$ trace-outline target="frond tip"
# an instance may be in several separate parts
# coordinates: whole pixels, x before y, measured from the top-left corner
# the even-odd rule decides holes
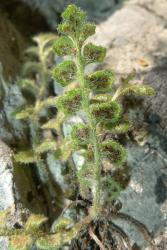
[[[153,95],[155,94],[155,90],[151,87],[143,84],[130,84],[124,88],[122,88],[121,95],[130,94],[135,94],[140,96],[147,95]]]

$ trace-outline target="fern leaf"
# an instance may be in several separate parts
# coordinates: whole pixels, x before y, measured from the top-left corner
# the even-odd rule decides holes
[[[108,159],[112,162],[119,165],[123,164],[126,161],[127,157],[127,152],[123,146],[121,144],[114,140],[110,139],[105,141],[104,141],[101,146],[102,147],[102,151],[103,157]]]
[[[56,222],[53,227],[53,231],[57,233],[60,232],[62,232],[69,229],[69,226],[70,228],[73,224],[73,221],[71,219],[64,217],[60,217]]]
[[[114,124],[106,124],[106,128],[109,129],[112,134],[123,134],[129,132],[133,127],[132,123],[130,122],[125,122],[123,123],[119,123],[118,125],[114,126],[112,125]]]
[[[29,56],[29,54],[36,57],[37,59],[39,56],[39,48],[36,46],[33,46],[29,47],[27,50],[26,48],[25,54],[28,54]]]
[[[19,152],[16,154],[14,156],[15,161],[21,163],[26,164],[33,163],[37,161],[37,156],[34,155],[33,151],[29,150],[25,150],[27,151],[23,151]]]
[[[8,209],[9,210],[1,211],[0,212],[0,228],[5,228],[6,226],[7,221],[10,214],[10,210]]]
[[[155,94],[155,90],[151,87],[143,84],[130,84],[124,88],[123,87],[120,93],[120,95],[133,94],[140,95],[138,96],[149,95],[153,95]]]
[[[33,241],[31,237],[27,235],[23,234],[21,235],[15,235],[10,237],[9,250],[30,250],[33,244]]]
[[[151,87],[147,85],[141,84],[135,83],[137,84],[126,84],[119,87],[115,93],[112,99],[114,101],[120,97],[125,95],[128,94],[133,94],[141,96],[148,95],[153,95],[155,94],[155,90]]]
[[[23,77],[24,77],[28,76],[33,73],[38,73],[42,71],[42,64],[38,62],[35,62],[30,61],[26,62],[23,66],[22,73]]]
[[[40,45],[42,52],[46,46],[51,45],[52,45],[52,44],[55,40],[57,37],[55,34],[51,33],[43,33],[45,34],[41,34],[33,37],[33,39],[38,45],[39,47]]]
[[[41,154],[45,152],[52,151],[57,149],[57,144],[55,140],[48,139],[44,141],[39,145],[35,148],[35,152],[38,154]]]
[[[36,242],[37,249],[38,248],[42,250],[59,250],[62,245],[69,242],[76,236],[77,232],[75,229],[72,229],[66,232],[57,233],[52,235],[48,235],[44,237],[39,238]]]
[[[65,116],[63,112],[58,112],[57,117],[54,119],[49,120],[49,121],[42,126],[42,129],[55,129],[56,131],[60,131],[61,129],[61,125],[65,119]]]
[[[46,61],[49,56],[53,53],[53,48],[51,47],[47,48],[46,48],[43,53],[43,54],[45,61]]]
[[[35,231],[39,229],[43,223],[47,221],[47,219],[44,215],[38,214],[31,214],[27,221],[25,225],[25,229],[28,233],[29,232]]]
[[[118,181],[115,181],[114,178],[111,177],[111,176],[107,176],[103,178],[102,183],[104,190],[108,191],[107,192],[107,198],[108,202],[110,202],[115,199],[119,196],[122,189],[121,188],[120,183],[119,185]]]
[[[31,119],[32,116],[34,111],[34,108],[30,106],[31,107],[28,107],[24,109],[20,110],[22,111],[17,111],[12,114],[16,117],[15,118],[19,120],[20,119]]]
[[[61,143],[61,147],[59,149],[59,158],[63,161],[64,161],[68,160],[72,153],[73,152],[72,147],[70,140],[67,139],[65,140]]]
[[[35,93],[38,91],[38,87],[35,85],[35,81],[27,78],[23,79],[22,79],[18,82],[22,89],[27,89],[32,92]]]
[[[57,97],[49,97],[47,98],[43,101],[40,102],[38,106],[39,106],[39,110],[43,108],[50,107],[56,107],[57,99]]]

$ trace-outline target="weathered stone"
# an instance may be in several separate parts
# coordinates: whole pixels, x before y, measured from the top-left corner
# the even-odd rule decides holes
[[[23,37],[22,36],[16,28],[6,17],[6,16],[1,13],[0,14],[0,34],[1,32],[0,41],[0,61],[2,64],[4,68],[4,73],[6,78],[10,78],[15,76],[19,71],[21,63],[21,58],[24,50],[26,46],[26,44]]]
[[[10,208],[11,208],[15,206],[15,202],[13,194],[14,183],[13,182],[13,166],[11,158],[12,151],[11,150],[7,145],[0,140],[0,211]],[[8,239],[5,237],[0,237],[0,249],[7,250],[8,244]]]
[[[142,106],[138,107],[135,112],[130,113],[136,122],[146,122],[150,133],[145,139],[144,143],[141,146],[136,143],[130,143],[128,147],[129,155],[128,164],[131,170],[131,180],[127,189],[122,193],[121,198],[123,205],[122,211],[130,215],[140,221],[147,226],[150,232],[156,233],[157,231],[162,232],[165,230],[165,226],[167,222],[167,205],[166,207],[167,197],[166,192],[167,188],[166,183],[167,177],[166,173],[167,159],[167,149],[166,151],[167,140],[166,136],[167,128],[166,124],[167,122],[167,87],[166,82],[167,76],[166,72],[167,52],[167,47],[166,11],[161,5],[165,1],[127,1],[122,8],[118,10],[109,18],[104,22],[98,25],[97,30],[97,34],[90,39],[99,44],[103,44],[109,48],[104,67],[111,68],[115,71],[118,77],[117,81],[119,84],[119,79],[129,73],[135,68],[137,72],[137,82],[143,81],[148,84],[154,87],[156,91],[156,95],[152,97],[145,97]],[[127,224],[120,221],[121,225],[133,239],[137,241],[146,250],[146,246],[132,227],[128,227]],[[154,11],[148,10],[149,5]]]
[[[146,98],[143,109],[148,111],[150,118],[152,114],[159,117],[159,127],[164,134],[167,130],[165,125],[167,121],[167,117],[166,113],[167,107],[166,96],[167,92],[166,81],[166,67],[167,57],[164,56],[167,54],[167,32],[166,23],[163,19],[148,11],[143,7],[132,4],[130,0],[121,9],[117,11],[106,21],[100,24],[97,29],[97,33],[93,39],[97,43],[106,45],[109,49],[106,61],[106,67],[112,68],[116,73],[120,77],[130,72],[135,68],[137,72],[138,81],[143,81],[154,87],[157,93],[154,97]],[[155,1],[158,5],[159,1]]]

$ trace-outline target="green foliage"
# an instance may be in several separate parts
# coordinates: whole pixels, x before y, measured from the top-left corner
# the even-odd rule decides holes
[[[107,202],[110,202],[118,198],[120,193],[122,190],[122,189],[118,181],[114,180],[114,178],[110,177],[104,177],[102,180],[102,185],[105,190],[108,190],[107,197]]]
[[[65,61],[63,62],[56,67],[53,72],[53,76],[58,82],[62,84],[62,86],[66,86],[75,79],[76,73],[76,66],[74,62],[70,61]]]
[[[40,154],[50,151],[55,151],[57,148],[57,144],[55,140],[51,139],[46,139],[42,141],[42,143],[35,148],[35,152],[38,154]]]
[[[71,39],[65,36],[58,38],[54,44],[54,50],[57,55],[62,56],[73,54],[75,54],[75,49],[71,40]]]
[[[109,159],[110,161],[114,163],[119,165],[123,164],[126,160],[127,156],[127,153],[124,147],[119,143],[115,141],[110,139],[111,140],[107,140],[103,142],[102,143],[102,147],[101,145],[102,151],[102,157]]]
[[[72,127],[71,135],[71,139],[73,144],[76,148],[84,146],[86,146],[88,142],[89,144],[89,129],[88,125],[82,124],[77,124]]]
[[[27,221],[25,225],[25,231],[30,232],[31,232],[31,233],[36,231],[40,228],[43,223],[47,221],[47,218],[44,216],[40,214],[31,214]]]
[[[48,108],[52,107],[56,107],[57,97],[53,97],[49,95],[49,81],[51,80],[50,71],[50,65],[53,61],[53,51],[52,47],[55,41],[56,37],[54,34],[41,34],[33,38],[35,43],[32,47],[28,48],[25,52],[25,56],[29,58],[23,65],[22,74],[22,78],[19,82],[21,88],[26,94],[27,100],[30,93],[32,94],[34,99],[33,104],[31,100],[31,105],[28,104],[29,100],[28,99],[26,105],[15,112],[14,115],[16,119],[24,120],[28,122],[30,133],[30,143],[29,148],[25,151],[17,152],[14,157],[17,162],[24,164],[34,163],[38,164],[41,158],[41,154],[45,152],[56,150],[56,144],[55,140],[51,137],[45,139],[43,135],[43,131],[40,126],[44,125],[39,121],[45,116],[47,120],[47,112]]]
[[[97,71],[91,74],[87,77],[87,83],[90,89],[97,91],[105,91],[110,90],[115,80],[115,76],[111,70],[104,70],[100,71]]]
[[[114,123],[118,121],[120,117],[121,113],[121,109],[119,104],[116,102],[106,102],[108,103],[103,102],[105,103],[96,104],[92,104],[90,107],[90,111],[93,116],[94,116],[97,121],[97,122],[108,123]]]
[[[36,162],[38,160],[37,157],[32,150],[28,150],[24,151],[21,151],[15,154],[14,157],[15,161],[16,161],[23,164],[28,164]]]
[[[29,250],[31,249],[33,244],[33,240],[32,240],[31,236],[24,234],[20,235],[14,235],[10,237],[9,250]]]
[[[58,32],[63,35],[55,41],[55,36],[51,35],[48,37],[43,35],[33,38],[37,45],[30,48],[25,53],[30,56],[30,61],[26,63],[23,68],[24,79],[20,83],[21,88],[34,96],[34,101],[30,106],[27,100],[27,105],[23,108],[15,113],[16,118],[27,120],[29,127],[31,137],[29,149],[15,154],[15,161],[26,164],[32,163],[40,168],[41,163],[44,163],[45,169],[45,174],[49,176],[47,171],[46,156],[44,153],[51,151],[55,151],[55,157],[64,161],[69,160],[76,149],[85,159],[84,164],[76,169],[75,175],[77,176],[81,196],[92,203],[88,218],[75,225],[67,219],[62,217],[56,223],[53,233],[47,233],[42,226],[47,219],[41,215],[31,215],[21,230],[8,230],[2,221],[0,225],[0,235],[6,235],[11,236],[10,245],[10,249],[16,250],[21,249],[28,250],[34,243],[38,249],[58,249],[74,237],[84,224],[88,223],[101,212],[104,207],[109,205],[112,200],[118,197],[122,187],[122,183],[114,176],[114,172],[110,167],[109,171],[105,166],[105,161],[116,168],[122,166],[123,170],[127,157],[127,153],[119,137],[120,134],[126,133],[134,126],[124,116],[123,108],[121,105],[121,97],[128,94],[142,95],[150,95],[154,94],[154,90],[149,86],[142,84],[137,84],[132,82],[135,76],[135,71],[132,71],[126,78],[122,78],[120,85],[114,88],[115,76],[113,72],[109,69],[96,71],[90,74],[86,75],[85,70],[88,64],[93,63],[99,63],[104,61],[106,54],[106,48],[86,42],[87,38],[95,33],[95,25],[86,21],[86,13],[78,8],[74,5],[69,5],[62,15],[62,22],[58,27]],[[70,55],[70,59],[63,62],[54,68],[52,72],[53,78],[65,88],[63,95],[56,97],[50,97],[48,85],[50,78],[49,76],[50,60],[53,51],[59,56],[66,56]],[[70,135],[66,139],[62,139],[61,134],[61,127],[66,118],[75,115],[79,110],[85,123],[77,123],[72,127]],[[58,111],[56,118],[51,119],[47,115],[49,107],[56,107]],[[44,130],[48,131],[51,129],[55,130],[60,138],[58,144],[53,137],[52,133],[45,134]],[[0,214],[0,219],[6,220],[8,214]],[[47,122],[42,124],[41,118]],[[52,185],[49,179],[48,185]]]
[[[105,176],[103,176],[103,165],[106,160],[112,164],[121,165],[125,163],[127,157],[127,153],[125,149],[118,140],[113,139],[120,134],[127,133],[132,127],[132,123],[125,119],[123,109],[120,102],[120,97],[132,93],[138,95],[151,95],[155,91],[150,87],[143,84],[133,84],[131,82],[135,76],[135,71],[132,71],[126,78],[122,78],[120,86],[115,91],[112,87],[115,81],[115,74],[109,69],[96,71],[88,75],[85,74],[85,69],[88,64],[92,63],[103,62],[106,55],[106,48],[91,43],[85,42],[87,38],[95,33],[95,25],[87,22],[85,13],[74,5],[69,5],[62,15],[63,22],[58,27],[58,31],[63,34],[55,46],[55,51],[59,55],[72,55],[71,61],[66,61],[62,63],[53,70],[53,77],[64,86],[69,85],[64,94],[58,98],[57,105],[58,109],[64,112],[64,116],[69,115],[74,115],[78,110],[82,110],[86,124],[77,124],[73,126],[69,140],[71,140],[71,147],[69,157],[74,150],[78,150],[85,158],[85,163],[77,172],[81,195],[85,198],[89,196],[89,192],[93,198],[93,214],[96,215],[101,211],[102,203],[102,194],[107,191],[108,186],[108,196],[115,197],[120,193],[120,185],[115,179],[110,177],[111,172],[105,172]],[[78,84],[76,88],[71,90],[69,82],[76,80]],[[105,139],[106,133],[110,139]],[[59,153],[63,151],[62,146]],[[115,187],[117,191],[113,191]]]
[[[94,167],[87,164],[85,164],[80,168],[81,169],[77,171],[77,175],[79,182],[80,192],[82,196],[82,197],[86,199],[88,197],[89,189],[90,187],[91,189],[92,183],[92,167]]]
[[[69,91],[63,95],[59,97],[58,96],[57,104],[57,108],[62,111],[67,115],[70,115],[74,113],[80,109],[81,107],[81,89],[77,88]]]
[[[106,55],[106,49],[104,47],[95,45],[91,43],[89,43],[85,45],[83,53],[84,58],[85,62],[85,64],[88,64],[98,62],[103,62],[104,59]]]
[[[94,34],[95,34],[96,26],[96,25],[92,23],[86,22],[83,28],[83,32],[81,34],[79,38],[79,42],[81,46],[85,40]]]

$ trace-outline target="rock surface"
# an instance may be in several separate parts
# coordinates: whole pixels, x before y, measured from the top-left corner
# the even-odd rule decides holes
[[[167,139],[166,135],[167,129],[167,87],[166,83],[167,79],[167,23],[166,19],[167,13],[167,1],[148,1],[137,0],[135,1],[126,1],[123,6],[104,22],[97,27],[97,33],[92,39],[98,44],[105,44],[109,49],[106,61],[104,66],[113,69],[118,77],[117,82],[123,76],[131,72],[134,67],[137,72],[137,82],[142,81],[149,84],[154,87],[156,91],[156,95],[150,98],[146,97],[142,105],[132,115],[135,120],[144,123],[148,126],[149,134],[145,139],[144,143],[140,145],[131,142],[128,147],[129,155],[128,164],[131,170],[131,180],[127,189],[122,194],[121,199],[123,203],[123,211],[145,224],[153,234],[165,233],[167,221],[167,165]],[[134,229],[121,221],[121,226],[125,227],[125,230],[135,239],[139,239]],[[144,247],[141,249],[146,249],[146,245],[140,239],[138,244]],[[165,242],[163,247],[158,249],[165,249]]]
[[[6,18],[6,16],[1,13],[0,14],[0,34],[1,32],[0,41],[0,61],[4,67],[4,71],[5,77],[9,78],[15,76],[16,72],[18,72],[21,64],[21,59],[24,48],[25,50],[26,44],[24,39],[22,36],[12,23]]]
[[[60,15],[66,6],[71,3],[75,3],[83,9],[87,11],[89,19],[100,22],[99,21],[103,19],[104,19],[111,14],[113,9],[118,3],[122,2],[122,0],[102,0],[104,1],[96,0],[67,0],[69,1],[63,0],[42,0],[44,1],[36,0],[21,0],[31,6],[33,9],[38,8],[43,15],[45,16],[49,23],[54,29],[60,20]]]
[[[97,30],[97,34],[90,39],[96,43],[108,47],[108,51],[107,58],[103,66],[107,68],[112,68],[118,77],[117,81],[119,84],[119,79],[129,73],[135,68],[137,73],[137,82],[142,81],[149,84],[154,87],[156,91],[156,95],[152,97],[145,97],[141,106],[130,112],[131,117],[138,122],[148,127],[148,135],[145,135],[135,142],[129,142],[127,147],[129,154],[128,163],[131,173],[131,180],[126,190],[121,193],[121,200],[123,204],[123,212],[128,214],[144,224],[157,239],[163,233],[163,242],[155,240],[159,249],[165,249],[165,245],[167,217],[167,139],[166,135],[167,129],[167,87],[166,83],[167,77],[167,25],[166,17],[167,15],[167,2],[165,7],[165,1],[133,0],[127,1],[105,21],[98,25]],[[143,240],[139,233],[134,227],[120,221],[118,222],[132,238],[137,241],[141,249],[146,250],[147,244]],[[142,137],[141,130],[138,137]]]
[[[167,30],[165,18],[167,15],[167,8],[161,13],[161,17],[147,10],[147,2],[151,1],[144,1],[145,3],[142,7],[137,4],[132,4],[134,1],[127,1],[125,5],[104,22],[99,25],[97,29],[97,33],[94,39],[97,43],[106,45],[109,49],[105,67],[111,67],[116,73],[116,75],[121,76],[130,72],[131,72],[134,67],[137,71],[138,79],[147,83],[154,87],[156,91],[156,95],[144,103],[144,110],[148,112],[151,120],[151,115],[158,117],[159,129],[165,134],[167,130],[166,124],[167,122],[167,103],[166,99],[167,91],[166,79],[167,77],[166,69],[167,57]],[[154,5],[159,6],[159,1],[154,1]]]
[[[15,201],[13,193],[14,188],[13,175],[13,166],[12,162],[11,157],[12,152],[8,146],[0,140],[0,211],[14,207],[15,207]],[[8,239],[5,237],[0,237],[0,249],[5,250],[7,250],[8,244]]]

